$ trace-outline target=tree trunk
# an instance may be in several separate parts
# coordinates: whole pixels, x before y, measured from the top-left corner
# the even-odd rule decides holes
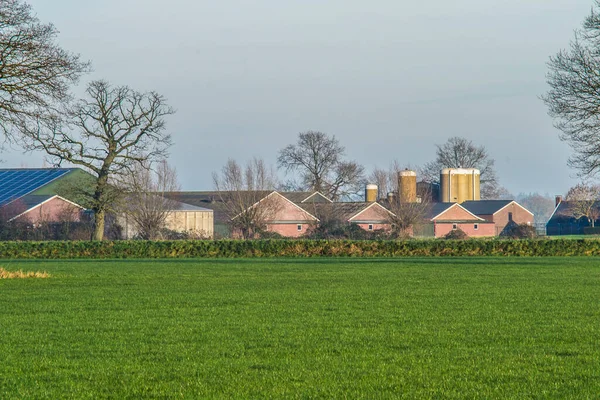
[[[103,240],[104,236],[105,220],[105,211],[103,210],[97,210],[95,211],[94,222],[94,229],[93,234],[91,239],[100,241]]]

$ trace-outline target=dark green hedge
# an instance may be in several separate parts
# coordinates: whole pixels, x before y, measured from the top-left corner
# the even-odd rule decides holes
[[[587,239],[523,240],[471,240],[463,241],[443,240],[371,241],[327,240],[271,240],[249,241],[226,240],[210,241],[116,241],[93,242],[79,241],[59,242],[55,241],[41,242],[0,242],[0,259],[66,259],[89,258],[103,259],[112,258],[184,258],[201,257],[220,258],[255,257],[383,257],[416,256],[600,256],[600,240]]]

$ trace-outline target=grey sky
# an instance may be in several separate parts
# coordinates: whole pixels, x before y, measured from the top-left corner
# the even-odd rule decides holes
[[[513,193],[535,191],[552,194],[565,192],[575,181],[565,164],[571,150],[561,141],[539,97],[546,90],[545,77],[547,57],[566,46],[592,5],[592,0],[431,0],[427,2],[388,0],[284,0],[221,1],[183,0],[105,0],[97,3],[78,0],[29,0],[41,20],[54,23],[60,31],[59,41],[63,47],[93,61],[94,73],[84,79],[102,78],[140,90],[155,90],[165,95],[178,112],[167,121],[176,143],[171,152],[171,162],[177,169],[184,190],[212,189],[211,174],[231,157],[242,161],[258,155],[274,165],[278,149],[295,141],[298,132],[313,129],[336,135],[347,150],[347,155],[368,167],[387,167],[395,158],[402,164],[420,165],[434,158],[435,146],[452,136],[463,136],[487,147],[496,161],[500,182]],[[13,152],[3,155],[5,166],[39,166],[42,158]]]

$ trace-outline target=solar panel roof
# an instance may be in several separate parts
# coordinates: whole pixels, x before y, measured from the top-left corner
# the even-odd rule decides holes
[[[74,170],[70,168],[43,168],[39,169],[0,169],[0,205],[3,205],[32,192],[62,176]]]

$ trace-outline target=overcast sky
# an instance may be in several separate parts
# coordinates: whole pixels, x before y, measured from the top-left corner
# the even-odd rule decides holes
[[[462,136],[487,147],[496,164],[501,184],[515,194],[520,192],[563,193],[575,182],[574,172],[565,165],[571,149],[561,141],[539,96],[547,90],[545,75],[547,58],[566,46],[592,6],[592,0],[431,0],[424,2],[389,0],[219,0],[105,0],[98,3],[78,0],[28,0],[43,22],[52,22],[59,29],[61,46],[93,62],[94,72],[83,80],[102,78],[140,91],[155,90],[166,96],[177,113],[169,118],[168,127],[175,141],[169,161],[177,168],[183,190],[212,190],[211,172],[219,169],[229,157],[244,161],[256,155],[275,165],[278,150],[295,141],[299,131],[318,130],[335,135],[346,148],[348,158],[357,160],[369,169],[388,166],[395,158],[402,164],[420,165],[434,158],[435,146],[454,136]],[[43,158],[12,151],[2,155],[5,167],[40,167]]]

